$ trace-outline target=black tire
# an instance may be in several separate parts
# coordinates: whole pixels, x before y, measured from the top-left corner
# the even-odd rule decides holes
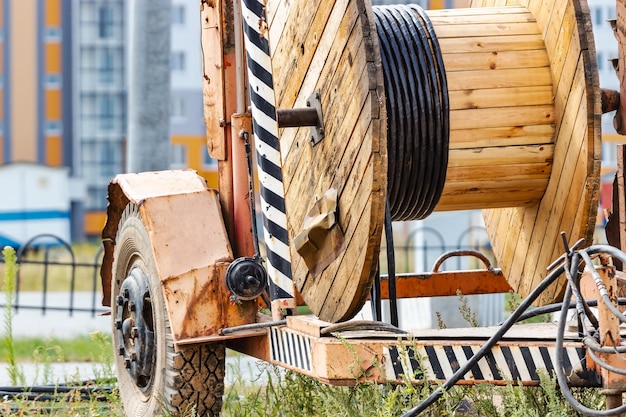
[[[129,203],[120,221],[114,254],[112,288],[112,312],[114,360],[121,398],[126,416],[158,416],[171,414],[179,416],[218,416],[221,410],[224,390],[225,360],[225,349],[222,343],[212,343],[184,346],[175,352],[172,334],[147,230],[136,206]]]

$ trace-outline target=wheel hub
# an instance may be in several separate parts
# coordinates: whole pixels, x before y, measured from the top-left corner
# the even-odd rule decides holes
[[[116,311],[115,330],[119,344],[116,349],[116,353],[122,358],[124,365],[137,387],[145,391],[150,385],[154,374],[155,346],[154,320],[149,283],[149,279],[141,269],[134,266],[123,282],[116,300]]]

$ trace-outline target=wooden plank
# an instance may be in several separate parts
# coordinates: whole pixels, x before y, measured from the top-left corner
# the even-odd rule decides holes
[[[328,137],[333,137],[344,123],[344,129],[349,135],[357,122],[351,118],[344,117],[349,108],[357,113],[350,113],[356,115],[361,109],[369,93],[365,88],[358,88],[358,84],[366,71],[365,55],[362,48],[354,48],[358,55],[354,56],[353,66],[343,65],[339,66],[334,76],[329,76],[329,81],[342,87],[337,93],[327,88],[322,88],[322,102],[323,108],[332,108],[337,111],[326,115],[324,126]],[[336,143],[329,141],[324,141],[312,148],[309,142],[310,134],[308,128],[302,128],[298,133],[298,138],[296,142],[300,148],[300,159],[296,160],[292,158],[286,161],[286,169],[292,179],[287,186],[287,193],[295,195],[303,195],[308,192],[320,190],[316,187],[317,179],[326,178],[331,182],[335,172],[329,173],[325,172],[328,166],[337,166],[342,157],[348,142]],[[291,208],[291,214],[298,219],[303,219],[310,207]],[[343,98],[349,90],[352,95],[352,100],[348,101]],[[290,189],[293,181],[300,189],[294,190]],[[345,51],[350,55],[352,47]],[[325,185],[330,188],[330,183]]]
[[[573,8],[570,8],[561,19],[561,28],[558,33],[558,37],[553,48],[548,42],[548,38],[546,45],[553,61],[551,68],[555,87],[560,85],[559,84],[563,71],[570,70],[565,65],[572,65],[574,58],[566,59],[567,56],[579,48],[572,48],[572,42],[579,42],[577,30],[577,26],[571,22],[576,22]],[[560,17],[555,15],[553,18]]]
[[[489,128],[493,127],[534,125],[546,123],[551,125],[555,120],[555,114],[553,105],[542,105],[538,106],[528,106],[521,108],[512,108],[508,107],[500,108],[478,109],[467,109],[450,111],[450,123],[451,129],[458,129]]]
[[[357,35],[350,37],[355,29],[357,14],[353,11],[344,15],[337,31],[333,31],[334,37],[324,35],[323,41],[318,48],[318,52],[312,61],[311,68],[319,66],[319,70],[309,72],[304,82],[306,84],[311,74],[317,74],[319,82],[302,88],[301,91],[310,91],[321,90],[322,100],[327,100],[329,88],[329,84],[342,59],[346,59],[349,54],[354,61],[354,65],[365,65],[365,54]],[[302,158],[313,158],[308,154],[314,151],[309,145],[309,127],[300,129],[284,129],[281,133],[281,150],[285,155],[283,169],[285,176],[286,189],[288,189],[292,179],[299,175],[298,181],[302,181],[302,175],[309,175],[308,169],[298,171],[299,167],[303,166]],[[324,112],[324,123],[336,116],[336,112]],[[304,107],[307,95],[303,93],[301,99],[296,100],[296,105]],[[325,101],[322,106],[323,111],[329,108],[329,102]],[[332,134],[325,125],[328,136]],[[340,104],[346,104],[344,99]],[[327,59],[322,58],[325,54]],[[339,8],[339,12],[343,11]]]
[[[267,0],[265,8],[266,12],[267,24],[269,28],[269,32],[268,39],[270,47],[270,51],[274,51],[279,40],[282,34],[283,29],[285,28],[288,17],[288,13],[283,12],[289,7],[285,3],[289,0]]]
[[[525,146],[514,146],[472,149],[457,149],[449,151],[448,167],[487,166],[495,165],[545,163],[552,162],[554,151],[554,145],[529,145]]]
[[[552,105],[553,101],[553,95],[552,86],[548,85],[544,86],[517,87],[505,88],[479,89],[449,91],[450,110],[476,109],[485,108],[499,108],[512,107],[519,108],[525,106]]]
[[[474,147],[478,148],[483,147],[509,146],[512,144],[523,145],[554,143],[555,128],[553,124],[545,124],[543,125],[521,125],[474,129],[453,129],[450,133],[449,148],[454,149]]]
[[[507,15],[514,14],[526,13],[526,8],[517,6],[500,7],[488,6],[483,6],[474,0],[472,6],[468,8],[453,9],[449,9],[427,10],[428,15],[444,18],[447,16],[453,17],[462,16],[470,16],[474,17],[481,16],[487,16],[491,19],[508,19]]]
[[[306,7],[290,7],[290,14],[282,33],[272,52],[272,64],[274,79],[288,79],[289,83],[285,85],[279,83],[275,88],[276,100],[278,108],[290,108],[293,102],[294,94],[284,98],[289,85],[299,89],[305,76],[318,44],[318,34],[324,27],[333,8],[332,7],[321,7],[321,0],[310,0]],[[326,2],[328,6],[334,5],[335,2]],[[309,96],[314,91],[309,91]]]
[[[475,181],[479,181],[485,178],[501,178],[509,180],[515,180],[549,178],[552,167],[551,161],[543,163],[515,164],[486,166],[482,165],[458,167],[449,167],[447,171],[446,182]]]
[[[549,67],[549,59],[545,49],[537,49],[535,50],[526,50],[516,51],[504,50],[489,52],[476,52],[470,53],[466,52],[458,53],[447,51],[442,51],[442,57],[447,74],[456,71],[520,68]]]
[[[536,207],[503,209],[485,211],[486,225],[501,267],[514,287],[524,296],[545,276],[545,265],[560,253],[559,230],[571,231],[572,235],[589,235],[594,223],[589,216],[595,208],[593,194],[599,174],[595,159],[599,159],[595,129],[599,129],[596,110],[590,108],[584,110],[583,101],[598,104],[586,91],[593,91],[591,73],[582,69],[587,65],[592,66],[595,58],[590,55],[579,59],[589,48],[593,49],[591,42],[578,38],[582,27],[589,19],[585,12],[577,13],[575,5],[579,0],[548,2],[537,0],[508,2],[528,6],[546,38],[547,51],[551,64],[555,100],[556,146],[551,178],[542,201]],[[544,302],[559,295],[558,285],[550,289]],[[474,0],[472,6],[497,4],[492,0]]]
[[[442,200],[437,207],[437,211],[451,211],[474,210],[478,207],[481,209],[492,209],[523,208],[536,206],[538,200],[541,199],[541,195],[536,191],[531,191],[523,194],[518,191],[503,194],[503,198],[507,201],[498,201],[493,199],[493,193],[487,194],[476,194],[471,200],[463,201],[451,200],[442,198]]]
[[[540,49],[544,47],[542,36],[538,34],[534,35],[505,36],[495,37],[473,37],[449,38],[439,39],[439,43],[442,51],[446,51],[446,53],[457,52],[455,53],[472,52],[497,52],[501,50],[533,50]]]
[[[346,291],[346,282],[351,278],[359,283],[361,277],[354,276],[355,271],[359,275],[364,273],[363,264],[368,260],[358,255],[368,247],[367,228],[356,226],[369,223],[369,218],[361,219],[364,212],[370,213],[372,204],[369,191],[373,183],[372,173],[374,168],[370,165],[366,165],[366,171],[359,174],[355,172],[356,186],[355,190],[359,189],[363,192],[354,194],[358,200],[343,210],[340,209],[340,224],[344,233],[347,245],[346,249],[340,255],[336,262],[330,265],[320,276],[312,279],[310,275],[302,289],[302,293],[305,300],[311,299],[310,308],[324,312],[322,320],[336,321],[333,311],[338,310],[340,304],[335,294],[340,293],[351,302],[354,291]]]
[[[537,282],[535,272],[539,268],[543,269],[552,260],[545,260],[552,257],[555,245],[559,243],[559,234],[562,229],[561,221],[566,208],[565,203],[567,194],[571,193],[580,196],[579,190],[584,185],[572,182],[575,166],[578,162],[577,154],[580,149],[579,138],[575,129],[580,108],[584,101],[584,73],[583,66],[579,65],[573,84],[574,88],[566,106],[556,144],[552,175],[544,198],[539,206],[539,210],[534,225],[537,235],[533,240],[533,244],[529,247],[522,267],[528,270],[525,274],[524,280],[520,283],[520,291],[526,295]],[[541,250],[545,250],[548,254],[542,254]],[[543,259],[542,264],[537,263]],[[586,122],[586,117],[582,120]],[[583,130],[583,135],[587,133]]]
[[[444,25],[436,26],[436,34],[438,39],[442,40],[446,38],[457,38],[461,32],[468,37],[481,37],[504,36],[536,35],[541,33],[534,21],[526,22],[502,22],[498,21],[497,23],[489,23],[477,24],[473,22],[465,24]]]
[[[285,92],[285,96],[291,97],[293,93],[298,95],[293,104],[294,107],[305,107],[307,97],[320,86],[317,81],[331,78],[343,55],[347,40],[354,29],[357,21],[358,14],[356,9],[344,10],[345,1],[337,3],[328,21],[329,27],[338,27],[333,31],[325,31],[322,35],[317,49],[301,86],[291,85]],[[305,135],[302,131],[294,129],[284,129],[281,133],[281,151],[284,155],[286,178],[291,178],[300,158],[300,153],[308,149],[303,146],[308,140],[295,141],[296,134]],[[291,99],[284,101],[285,106],[290,105]],[[352,45],[361,45],[353,40]]]
[[[222,1],[215,1],[213,7],[203,6],[201,10],[201,49],[212,53],[202,53],[204,123],[206,127],[205,135],[207,142],[207,148],[211,157],[220,160],[226,160],[226,145],[225,130],[222,122],[226,120],[224,90],[225,78],[223,64],[222,27],[217,23],[221,21],[220,12]]]
[[[458,182],[445,186],[439,203],[437,207],[438,211],[450,210],[451,207],[464,207],[464,209],[475,209],[504,207],[527,206],[536,204],[544,194],[549,179],[532,179],[528,180],[505,180],[494,182]],[[499,197],[496,199],[492,198],[495,194]]]
[[[447,75],[448,91],[460,90],[519,87],[540,86],[552,86],[552,79],[549,67],[539,67],[537,68],[514,68],[486,71],[474,71],[452,72]]]

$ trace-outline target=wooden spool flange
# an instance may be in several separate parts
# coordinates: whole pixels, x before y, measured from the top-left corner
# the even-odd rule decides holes
[[[571,245],[583,237],[591,245],[595,227],[600,184],[601,140],[601,103],[594,42],[587,0],[559,0],[552,2],[532,0],[472,0],[471,7],[495,7],[522,5],[534,15],[543,35],[543,39],[550,62],[555,110],[554,156],[549,180],[541,201],[528,207],[518,207],[484,210],[483,214],[494,252],[499,264],[512,288],[522,297],[527,296],[547,274],[546,267],[564,252],[560,233],[565,232]],[[563,278],[545,292],[538,303],[545,304],[560,300],[565,287],[565,279]]]
[[[310,128],[281,129],[280,137],[288,228],[292,244],[290,248],[294,283],[313,312],[323,320],[335,322],[351,318],[365,303],[376,270],[383,227],[387,180],[387,137],[384,83],[377,35],[371,6],[367,0],[267,0],[266,9],[277,109],[304,108],[312,94],[319,92],[323,117],[324,139],[315,145],[310,144]],[[600,102],[593,44],[587,37],[591,27],[582,0],[556,1],[474,2],[473,6],[524,6],[536,20],[538,40],[548,60],[553,96],[548,94],[548,116],[539,130],[547,139],[542,151],[545,165],[550,162],[528,198],[511,186],[510,202],[498,201],[500,190],[486,197],[484,190],[459,193],[453,190],[464,179],[454,167],[463,157],[463,152],[451,153],[440,210],[489,208],[484,215],[499,264],[512,286],[524,297],[545,274],[545,268],[561,251],[559,233],[564,230],[572,243],[581,237],[590,239],[593,230],[599,185]],[[459,36],[470,50],[491,51],[488,39],[472,38],[462,31]],[[448,26],[446,11],[430,12],[434,28]],[[468,14],[492,13],[496,23],[500,11],[466,9]],[[454,137],[454,117],[451,121],[451,148],[463,148]],[[544,301],[551,301],[563,286],[556,286]],[[479,153],[492,142],[469,146]],[[513,127],[531,137],[534,128]],[[502,173],[494,168],[492,175],[501,182]],[[486,74],[499,70],[486,65]],[[492,132],[505,132],[505,128],[490,128]],[[481,118],[476,118],[476,127],[481,128]],[[520,164],[528,166],[527,160],[520,158]],[[504,43],[500,34],[496,43]],[[336,212],[332,198],[336,196]]]

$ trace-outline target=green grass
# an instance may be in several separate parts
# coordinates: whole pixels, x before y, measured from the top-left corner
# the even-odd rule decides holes
[[[311,378],[267,365],[258,372],[263,378],[256,381],[245,381],[237,367],[230,367],[226,370],[236,376],[236,383],[226,387],[222,417],[274,417],[371,416],[386,417],[399,416],[425,399],[437,387],[433,385],[414,386],[407,382],[399,385],[358,384],[352,387],[331,387]],[[15,339],[12,335],[12,312],[10,298],[4,313],[5,331],[1,360],[8,365],[6,369],[14,372],[17,380],[23,385],[33,382],[24,380],[19,364],[34,363],[44,376],[52,363],[72,361],[96,362],[103,365],[91,386],[113,386],[113,392],[99,393],[105,397],[105,403],[96,397],[82,398],[74,391],[57,397],[52,401],[37,401],[8,397],[0,398],[0,416],[69,416],[110,417],[123,415],[121,402],[115,390],[112,367],[111,337],[98,332],[69,340],[26,338]],[[531,388],[512,385],[497,387],[491,385],[457,386],[449,391],[423,415],[428,416],[468,415],[490,417],[553,417],[577,415],[565,401],[553,378],[543,374],[540,386]],[[574,392],[587,406],[602,410],[604,398],[596,389],[579,389]],[[11,260],[3,271],[5,289],[10,290],[14,282],[16,265]],[[475,318],[467,307],[462,312],[471,323]],[[469,408],[470,413],[460,414],[461,407]],[[72,375],[73,381],[81,381],[80,375]]]
[[[45,260],[60,263],[71,264],[72,258],[66,247],[55,247],[49,249],[47,253],[43,249],[27,253],[21,258],[19,277],[19,285],[20,291],[42,291],[44,285],[43,278],[45,272],[45,266],[39,263]],[[101,292],[99,269],[94,270],[93,265],[96,261],[96,255],[99,249],[99,244],[87,243],[71,246],[74,253],[74,263],[78,264],[74,270],[74,285],[76,291],[94,291],[94,273],[95,272],[96,291]],[[47,291],[69,291],[71,287],[72,267],[63,265],[49,265],[47,272],[48,279],[47,286]],[[0,287],[5,288],[5,263],[0,263]]]
[[[46,338],[18,338],[13,341],[14,356],[16,360],[22,363],[34,362],[36,355],[47,355],[53,357],[55,362],[111,362],[113,357],[112,352],[111,336],[104,334],[84,335],[68,339]],[[6,362],[4,357],[0,357],[0,362]]]

